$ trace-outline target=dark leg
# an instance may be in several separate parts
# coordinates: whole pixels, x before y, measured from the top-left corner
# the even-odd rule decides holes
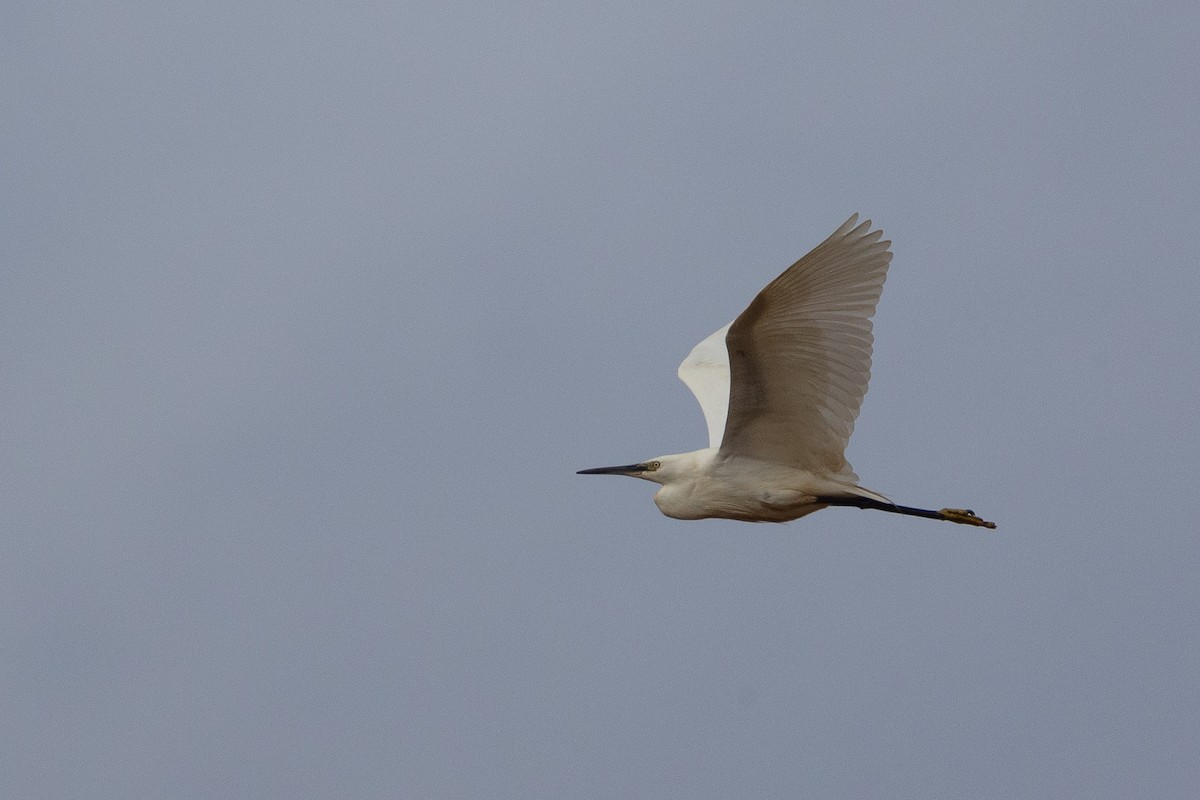
[[[888,512],[971,525],[994,529],[995,523],[981,519],[970,510],[945,508],[936,511],[880,502],[869,498],[857,497],[846,497],[826,498],[819,498],[820,503],[831,506],[840,506],[873,509]]]

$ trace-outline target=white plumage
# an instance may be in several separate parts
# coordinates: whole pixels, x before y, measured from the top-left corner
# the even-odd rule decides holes
[[[869,383],[873,339],[871,323],[893,253],[882,233],[853,215],[833,234],[766,286],[737,318],[696,345],[677,371],[699,402],[708,427],[709,448],[683,454],[663,456],[633,465],[582,470],[581,474],[624,474],[662,484],[654,499],[663,514],[680,519],[719,517],[750,521],[788,521],[831,505],[856,506],[989,527],[995,526],[962,509],[927,510],[901,506],[861,486],[844,453]]]

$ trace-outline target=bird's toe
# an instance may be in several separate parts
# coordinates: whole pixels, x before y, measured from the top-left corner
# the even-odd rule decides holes
[[[994,522],[986,521],[975,515],[974,511],[967,509],[960,509],[944,508],[939,510],[942,519],[957,523],[978,526],[993,529],[997,527]]]

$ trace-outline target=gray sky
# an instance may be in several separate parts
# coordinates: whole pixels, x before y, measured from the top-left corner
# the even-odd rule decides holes
[[[1200,12],[1194,4],[737,4],[166,4],[7,3],[0,13],[0,358],[0,509],[0,794],[6,797],[929,798],[1184,797],[1200,786],[1200,539],[1195,511],[1200,281],[1194,230],[1200,203]],[[702,415],[673,370],[695,342],[738,314],[758,289],[857,210],[885,228],[896,255],[877,315],[874,376],[849,454],[865,485],[911,505],[967,505],[1001,525],[997,533],[855,510],[829,510],[785,526],[677,522],[658,515],[644,482],[576,477],[574,470],[703,446]]]

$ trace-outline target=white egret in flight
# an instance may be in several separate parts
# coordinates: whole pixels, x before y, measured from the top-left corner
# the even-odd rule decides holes
[[[868,385],[873,340],[871,323],[891,259],[890,245],[868,220],[858,225],[856,213],[828,238],[767,285],[736,319],[699,343],[679,366],[678,375],[698,399],[707,423],[710,447],[689,453],[662,456],[629,465],[581,470],[579,474],[628,475],[661,484],[653,499],[664,515],[679,519],[725,518],[746,521],[789,521],[830,506],[850,506],[995,528],[969,510],[945,508],[936,511],[903,506],[861,486],[844,453]]]

